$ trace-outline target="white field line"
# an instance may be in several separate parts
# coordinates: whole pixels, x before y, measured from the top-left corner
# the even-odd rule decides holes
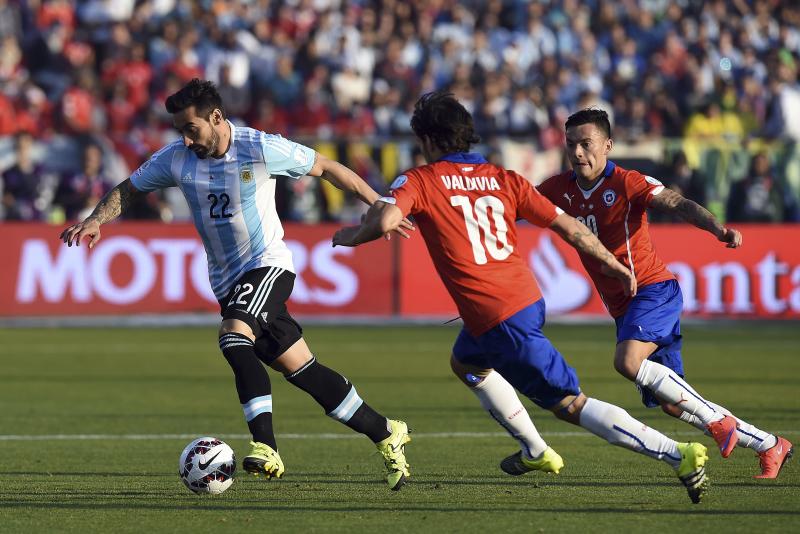
[[[0,435],[0,441],[47,441],[60,440],[64,441],[103,440],[163,440],[194,439],[201,436],[201,434],[54,434],[52,435]],[[508,433],[490,432],[440,432],[438,433],[412,433],[413,439],[485,438],[507,437]],[[360,434],[352,433],[311,433],[307,434],[277,434],[279,439],[317,440],[364,439]],[[589,437],[593,435],[588,432],[543,432],[542,436],[555,437]],[[667,433],[671,436],[695,436],[700,435],[699,431],[679,431]],[[219,436],[227,439],[251,439],[250,434],[227,434]],[[773,433],[781,435],[800,435],[800,430],[780,430]]]

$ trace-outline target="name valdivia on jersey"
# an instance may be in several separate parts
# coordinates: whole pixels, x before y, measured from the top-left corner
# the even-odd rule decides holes
[[[454,189],[468,191],[478,190],[482,191],[489,190],[499,190],[501,189],[495,177],[468,177],[456,175],[449,176],[447,175],[441,175],[441,178],[446,188],[452,190]]]

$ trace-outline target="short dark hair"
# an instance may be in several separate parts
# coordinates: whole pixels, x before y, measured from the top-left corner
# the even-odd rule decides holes
[[[451,92],[439,91],[425,94],[416,102],[411,122],[411,126],[416,136],[421,139],[426,136],[431,139],[435,146],[446,153],[459,152],[467,152],[472,144],[480,142],[480,138],[475,134],[473,120],[470,114]]]
[[[167,98],[165,104],[166,110],[171,114],[175,114],[188,108],[194,106],[196,111],[197,115],[208,119],[215,108],[219,110],[225,116],[221,98],[214,83],[210,81],[194,78],[178,91]]]
[[[605,134],[607,138],[611,138],[611,127],[607,112],[598,108],[585,108],[569,116],[565,124],[565,130],[575,126],[579,126],[585,124],[593,124]]]

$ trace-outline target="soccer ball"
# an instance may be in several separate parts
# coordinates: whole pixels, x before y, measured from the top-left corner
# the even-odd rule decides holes
[[[236,462],[234,452],[227,444],[214,437],[199,437],[186,446],[179,458],[179,476],[189,490],[198,494],[221,494],[232,485],[236,468]]]

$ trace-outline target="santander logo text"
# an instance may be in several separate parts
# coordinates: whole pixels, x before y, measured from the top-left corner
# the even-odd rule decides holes
[[[155,291],[159,300],[168,303],[179,303],[197,294],[204,302],[216,305],[216,300],[209,285],[205,252],[199,240],[191,238],[141,238],[129,236],[111,236],[104,239],[90,252],[86,246],[76,247],[59,246],[53,250],[49,240],[35,238],[25,240],[21,245],[16,285],[16,301],[21,304],[41,302],[58,303],[66,300],[77,303],[90,303],[99,300],[116,305],[130,305],[141,301]],[[328,240],[309,245],[296,241],[286,240],[287,245],[292,250],[297,277],[291,300],[300,304],[314,304],[333,307],[345,305],[352,301],[358,293],[359,279],[350,267],[338,260],[353,254],[353,249],[331,248]],[[129,274],[123,281],[111,275],[118,261],[127,261]]]
[[[757,311],[757,305],[770,315],[776,315],[788,312],[800,313],[800,266],[781,261],[775,251],[769,251],[749,269],[745,263],[733,261],[707,263],[698,268],[681,261],[672,261],[667,266],[678,278],[684,298],[684,312],[691,313],[722,314],[751,314]]]
[[[773,316],[800,313],[800,264],[793,265],[773,250],[768,250],[745,261],[699,261],[691,259],[691,255],[667,263],[668,269],[676,275],[681,286],[684,302],[684,312],[688,314],[737,316],[750,316],[754,315]],[[528,255],[530,265],[537,278],[549,312],[557,314],[568,313],[597,313],[590,300],[594,291],[590,280],[581,267],[571,268],[566,261],[565,252],[558,248],[548,233],[542,233],[536,248],[531,249]],[[560,244],[565,250],[567,245]]]

